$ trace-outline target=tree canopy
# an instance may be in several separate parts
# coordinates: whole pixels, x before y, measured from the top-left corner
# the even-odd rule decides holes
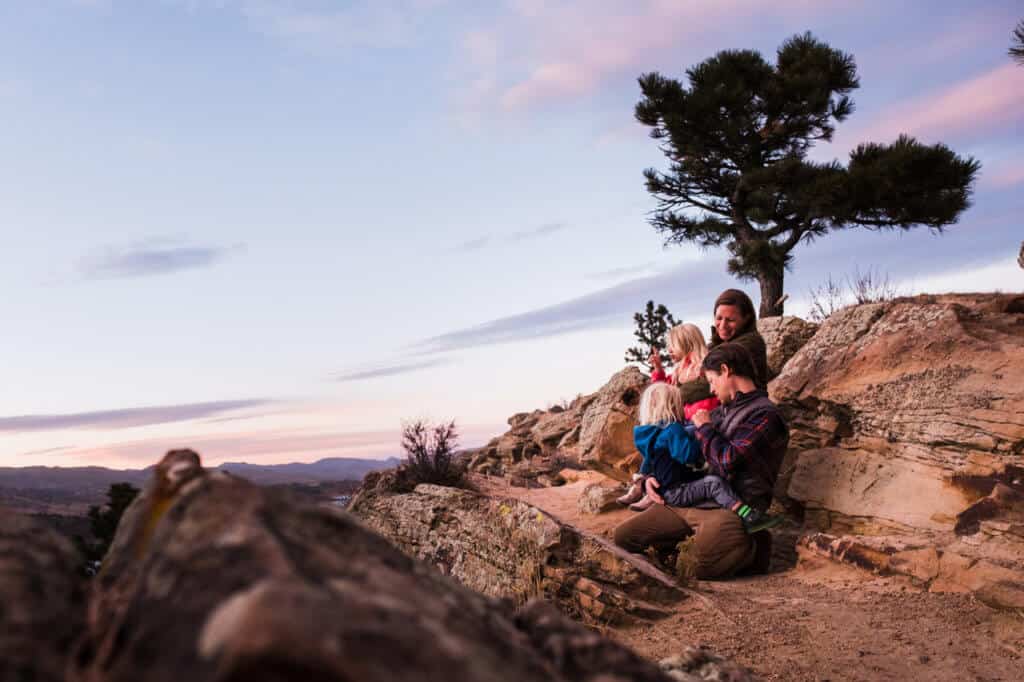
[[[1024,65],[1024,20],[1021,20],[1017,25],[1013,33],[1013,40],[1009,52],[1010,56],[1014,58],[1020,64]]]
[[[686,71],[688,85],[654,72],[639,77],[642,98],[635,108],[636,119],[648,127],[669,162],[667,170],[646,169],[646,189],[659,201],[650,221],[669,244],[690,242],[706,248],[724,246],[730,251],[729,271],[743,279],[755,279],[761,284],[761,316],[781,315],[784,273],[791,264],[793,247],[836,230],[859,226],[871,229],[909,229],[922,225],[938,231],[953,223],[968,206],[979,163],[971,157],[961,158],[943,144],[925,145],[904,134],[892,143],[863,143],[851,152],[848,163],[811,161],[807,154],[816,143],[832,141],[836,125],[846,120],[855,110],[850,94],[860,85],[853,56],[832,48],[808,33],[785,40],[772,65],[756,50],[725,50]]]

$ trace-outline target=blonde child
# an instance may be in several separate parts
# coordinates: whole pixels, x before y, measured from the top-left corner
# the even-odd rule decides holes
[[[701,377],[701,364],[709,351],[702,333],[696,325],[684,322],[669,329],[667,349],[673,364],[672,374],[666,375],[658,351],[653,351],[650,360],[653,370],[650,377],[652,383],[665,382],[676,387]],[[683,417],[687,422],[699,410],[704,409],[709,411],[718,406],[718,399],[713,396],[683,405]]]
[[[662,488],[668,488],[696,476],[703,463],[698,445],[693,435],[694,425],[684,423],[684,408],[680,392],[666,381],[649,384],[641,396],[639,408],[639,425],[634,428],[634,443],[643,458],[639,473],[634,476],[634,484],[626,494],[617,500],[623,504],[629,504],[632,510],[641,511],[654,503],[650,497],[644,495],[643,482],[649,476],[653,476]]]

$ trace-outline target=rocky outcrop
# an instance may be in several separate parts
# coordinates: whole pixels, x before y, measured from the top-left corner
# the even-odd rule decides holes
[[[607,624],[628,624],[666,617],[684,594],[674,583],[647,562],[621,550],[605,540],[561,523],[544,511],[518,500],[497,498],[465,490],[419,484],[413,493],[391,493],[385,476],[369,478],[348,508],[369,527],[391,540],[397,547],[483,594],[520,603],[539,595],[554,602],[562,611],[584,622]]]
[[[997,536],[990,531],[1004,527],[1011,507],[982,501],[1001,483],[1015,491],[1024,490],[1024,316],[1017,311],[1021,296],[993,295],[928,296],[853,307],[836,312],[786,365],[769,390],[792,426],[791,448],[776,492],[803,511],[808,526],[833,536],[812,545],[862,546],[861,536],[899,538],[915,551],[932,547],[942,566],[988,564],[1008,572],[1000,576],[1000,595],[1009,581],[1024,584],[1024,540],[1006,528]],[[981,594],[991,583],[970,574],[942,569],[927,582],[932,590],[968,589]],[[988,517],[975,523],[964,521],[980,503]]]
[[[636,367],[627,367],[616,374],[597,393],[579,397],[566,407],[556,406],[548,410],[516,414],[508,419],[510,430],[469,455],[469,470],[492,475],[510,475],[519,485],[527,485],[545,475],[550,477],[566,461],[580,462],[620,480],[625,480],[636,468],[640,457],[633,446],[632,429],[635,424],[640,394],[648,382],[647,377]]]
[[[543,460],[549,463],[556,458],[578,460],[579,427],[583,414],[596,397],[597,394],[579,397],[567,406],[555,406],[546,411],[538,410],[528,413],[518,413],[508,419],[509,431],[493,439],[485,446],[469,453],[469,469],[479,473],[493,475],[505,475],[513,472],[517,464],[535,462],[537,466],[523,466],[515,474],[519,476],[535,477],[552,469],[554,465],[544,466]]]
[[[780,316],[759,319],[757,323],[758,331],[763,338],[766,344],[769,379],[778,376],[784,366],[815,334],[819,325],[794,316]]]
[[[77,572],[81,559],[69,542],[54,531],[33,520],[0,508],[0,680],[10,681],[57,682],[63,680],[73,643],[84,627],[84,590]]]
[[[152,481],[131,506],[95,586],[86,629],[67,679],[84,682],[191,680],[195,681],[362,680],[631,680],[655,682],[704,678],[671,676],[629,650],[567,619],[547,604],[535,601],[521,607],[474,592],[405,554],[337,508],[311,504],[284,491],[261,488],[224,473],[203,470],[195,453],[179,451],[169,454],[157,468]],[[71,624],[46,618],[50,604],[72,604],[69,589],[55,582],[53,594],[38,593],[39,584],[21,585],[22,599],[36,599],[40,616],[25,615],[27,627],[48,622],[53,630],[31,629],[38,641],[20,640],[26,651],[38,651]],[[518,532],[556,542],[564,531],[542,519],[527,518],[536,511],[511,507],[492,521],[515,516]],[[458,525],[457,500],[466,500],[461,491],[428,489],[395,501],[438,500],[453,515],[435,520]],[[588,557],[597,573],[608,555],[582,538],[572,549]],[[18,548],[3,547],[4,581]],[[500,532],[486,537],[489,546],[504,541]],[[4,639],[29,633],[10,630],[5,620]],[[18,613],[5,598],[3,618]],[[703,664],[692,669],[699,674],[712,669]],[[22,675],[4,679],[52,679]],[[632,577],[639,586],[647,579],[637,573]],[[581,577],[576,584],[581,595],[586,591]],[[65,557],[61,549],[52,558]]]
[[[626,481],[638,468],[641,457],[634,446],[633,437],[633,428],[636,424],[640,397],[649,380],[638,368],[630,366],[617,373],[600,390],[581,418],[579,446],[581,462],[586,465],[616,479]]]

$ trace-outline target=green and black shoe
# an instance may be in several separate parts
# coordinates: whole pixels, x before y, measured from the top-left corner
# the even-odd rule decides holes
[[[783,517],[779,516],[773,516],[760,511],[745,504],[741,504],[739,508],[735,510],[740,517],[747,534],[751,534],[774,527],[783,521]]]

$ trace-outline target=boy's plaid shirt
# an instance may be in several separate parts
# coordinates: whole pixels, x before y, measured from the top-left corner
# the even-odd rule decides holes
[[[788,430],[778,413],[773,410],[762,410],[753,414],[744,422],[737,426],[731,440],[715,428],[714,422],[705,424],[697,429],[696,434],[703,455],[712,473],[728,480],[741,466],[748,465],[752,468],[758,468],[759,461],[780,461],[787,447],[789,437]]]

